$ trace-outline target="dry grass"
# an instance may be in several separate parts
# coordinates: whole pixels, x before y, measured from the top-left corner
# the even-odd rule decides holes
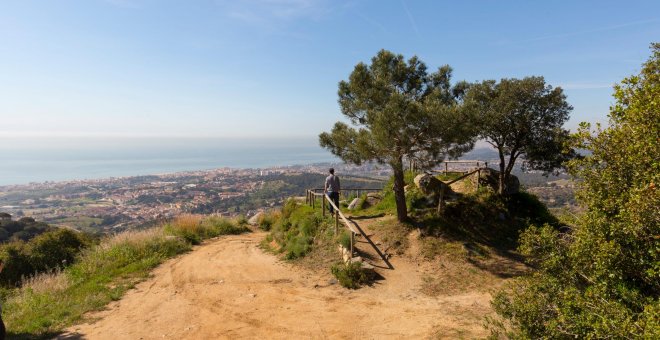
[[[34,293],[42,293],[48,291],[61,291],[66,289],[71,285],[70,279],[59,269],[51,272],[43,273],[27,278],[22,281],[21,289],[30,290]]]
[[[100,250],[106,250],[121,245],[129,244],[134,245],[143,245],[156,239],[164,238],[165,236],[164,232],[162,228],[149,228],[151,229],[139,230],[134,230],[124,231],[104,239],[99,246]]]

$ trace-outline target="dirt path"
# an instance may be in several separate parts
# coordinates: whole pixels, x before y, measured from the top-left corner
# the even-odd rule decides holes
[[[391,260],[396,270],[381,272],[385,278],[373,286],[351,291],[333,283],[326,269],[315,272],[304,270],[283,262],[259,249],[258,244],[265,234],[257,233],[224,237],[210,242],[181,257],[166,262],[153,272],[154,276],[126,294],[123,299],[109,306],[108,310],[93,315],[98,321],[73,327],[62,338],[80,337],[86,339],[161,339],[166,338],[187,339],[258,338],[278,339],[305,338],[357,338],[364,339],[441,337],[439,338],[480,337],[486,335],[482,327],[482,317],[490,312],[489,295],[485,293],[470,293],[450,296],[430,297],[418,292],[422,276],[417,265],[396,257]]]

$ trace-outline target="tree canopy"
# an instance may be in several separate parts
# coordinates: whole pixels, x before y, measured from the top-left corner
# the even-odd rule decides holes
[[[500,162],[499,194],[503,193],[510,174],[519,158],[524,157],[524,167],[550,173],[573,155],[565,147],[569,139],[569,132],[562,126],[568,119],[572,107],[568,104],[561,88],[547,85],[543,77],[527,77],[522,79],[502,79],[499,83],[494,80],[489,80],[473,85],[467,93],[465,99],[466,109],[473,115],[481,137],[498,150]]]
[[[348,80],[339,82],[338,101],[343,115],[348,118],[352,126],[338,121],[331,131],[319,134],[320,145],[347,162],[357,164],[368,161],[374,161],[392,166],[394,174],[394,188],[398,220],[405,220],[407,216],[405,204],[403,166],[405,160],[415,160],[420,167],[427,167],[437,164],[447,156],[456,157],[472,148],[474,143],[474,134],[459,108],[468,85],[465,81],[451,85],[452,69],[447,65],[441,67],[435,72],[428,74],[426,65],[415,56],[406,61],[403,56],[382,49],[371,61],[370,65],[360,63],[356,65]]]
[[[615,103],[611,108],[608,128],[593,128],[584,122],[575,137],[575,146],[589,151],[587,157],[570,161],[569,169],[579,180],[578,199],[588,208],[569,233],[561,233],[549,227],[531,228],[522,235],[521,249],[538,269],[533,275],[516,281],[495,297],[494,304],[497,312],[508,320],[513,327],[509,335],[518,338],[660,338],[660,213],[660,192],[657,185],[660,180],[660,62],[660,44],[652,44],[652,57],[643,65],[641,73],[625,79],[615,87]]]

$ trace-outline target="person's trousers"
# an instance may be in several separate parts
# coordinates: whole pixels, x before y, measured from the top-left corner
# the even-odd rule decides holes
[[[339,193],[337,192],[329,192],[328,195],[334,204],[339,208]],[[329,211],[332,215],[333,211],[333,208],[330,204],[329,209]]]

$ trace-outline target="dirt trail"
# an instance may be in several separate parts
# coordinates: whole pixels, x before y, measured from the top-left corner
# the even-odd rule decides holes
[[[397,257],[390,259],[396,270],[380,270],[385,279],[371,286],[353,292],[333,283],[326,267],[317,272],[305,270],[280,261],[275,256],[263,252],[258,245],[266,234],[258,232],[244,235],[223,237],[209,242],[190,253],[164,263],[153,272],[153,278],[139,284],[119,301],[110,305],[108,310],[91,315],[99,321],[72,327],[62,338],[80,337],[86,339],[158,339],[169,338],[184,339],[261,338],[275,339],[308,338],[380,339],[385,338],[425,338],[433,336],[443,338],[472,338],[486,335],[482,327],[482,317],[490,312],[488,293],[477,292],[450,296],[430,297],[418,292],[423,275],[417,265]]]

